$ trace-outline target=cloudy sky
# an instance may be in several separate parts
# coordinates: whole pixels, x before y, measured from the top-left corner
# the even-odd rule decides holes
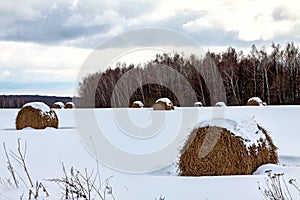
[[[224,50],[229,46],[245,50],[255,43],[259,48],[263,45],[270,46],[272,42],[283,44],[292,41],[298,46],[300,41],[300,5],[297,0],[266,0],[262,1],[258,0],[185,0],[97,0],[28,0],[24,1],[12,0],[0,0],[0,94],[41,94],[71,96],[75,95],[77,76],[79,71],[89,54],[101,43],[124,32],[140,28],[151,27],[164,28],[182,33],[193,39],[205,49],[220,51]]]

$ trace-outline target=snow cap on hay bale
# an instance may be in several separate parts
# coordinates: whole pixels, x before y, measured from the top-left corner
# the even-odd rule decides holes
[[[66,109],[70,109],[75,108],[75,104],[72,102],[67,102],[64,107]]]
[[[226,104],[223,102],[218,102],[214,105],[217,107],[226,107]]]
[[[278,159],[277,150],[266,130],[260,126],[252,119],[247,117],[246,119],[231,120],[225,119],[223,127],[216,126],[210,121],[205,121],[199,124],[199,127],[193,130],[184,145],[180,153],[179,170],[180,175],[185,176],[208,176],[231,175],[250,175],[261,165],[269,163],[278,164]],[[204,140],[207,137],[217,136],[216,135],[220,137],[216,140],[216,144],[209,149],[209,144],[212,140]],[[208,143],[203,144],[204,141]]]
[[[203,106],[202,102],[196,102],[195,104],[194,102],[194,107],[203,107]]]
[[[174,110],[174,108],[173,104],[171,100],[167,98],[161,98],[157,100],[153,106],[152,106],[154,110]]]
[[[41,102],[32,102],[24,105],[18,113],[16,120],[16,130],[20,130],[27,127],[31,127],[35,129],[45,129],[43,128],[49,127],[58,128],[58,118],[55,112],[56,111],[51,110],[47,105]]]
[[[253,97],[249,99],[246,105],[249,106],[263,106],[263,104],[262,100],[258,97]]]
[[[134,101],[132,104],[132,108],[143,108],[144,106],[144,104],[140,101]]]
[[[63,102],[55,102],[52,107],[53,108],[57,109],[61,109],[65,107],[63,106],[65,106]]]

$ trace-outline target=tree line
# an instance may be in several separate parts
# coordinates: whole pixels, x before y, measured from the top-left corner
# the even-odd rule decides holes
[[[73,97],[75,98],[67,97],[48,96],[30,95],[0,95],[0,108],[20,108],[25,104],[29,102],[34,102],[39,101],[43,102],[49,106],[52,107],[55,102],[59,102],[60,101],[64,103],[72,101],[75,102],[76,105],[79,104],[79,98]]]
[[[86,76],[81,82],[79,86],[79,93],[82,107],[127,107],[131,105],[134,100],[142,100],[146,106],[151,106],[157,98],[167,97],[173,101],[175,105],[182,106],[192,106],[195,101],[200,101],[206,106],[211,106],[214,102],[212,98],[223,100],[221,97],[226,97],[225,102],[229,105],[245,105],[248,99],[254,96],[259,97],[269,105],[300,104],[300,55],[298,47],[292,41],[284,46],[272,43],[270,53],[263,47],[259,49],[253,44],[250,51],[247,55],[243,51],[238,52],[232,47],[227,48],[225,52],[218,53],[209,51],[204,56],[194,55],[186,56],[182,53],[175,52],[171,54],[167,53],[159,54],[151,61],[144,65],[128,65],[125,63],[117,63],[114,68],[109,68],[103,72],[99,72]]]

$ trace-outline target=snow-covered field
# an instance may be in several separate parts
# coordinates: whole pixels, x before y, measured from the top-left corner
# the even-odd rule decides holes
[[[261,107],[237,107],[215,108],[177,108],[173,111],[153,111],[149,109],[106,109],[84,110],[79,109],[69,110],[56,110],[59,120],[59,129],[47,128],[43,130],[36,130],[28,128],[20,131],[15,130],[15,120],[18,109],[0,109],[0,200],[11,199],[29,199],[29,184],[25,172],[13,157],[12,153],[18,153],[18,140],[20,141],[22,153],[27,146],[25,162],[33,182],[40,181],[46,188],[50,196],[48,198],[40,190],[38,199],[62,199],[64,190],[57,184],[49,179],[64,178],[63,164],[68,174],[71,167],[75,168],[85,175],[85,169],[90,173],[99,171],[103,190],[107,185],[106,199],[129,200],[154,200],[164,196],[166,200],[195,199],[199,200],[224,199],[265,199],[258,187],[265,188],[267,175],[264,171],[271,169],[277,173],[283,172],[286,182],[292,178],[300,182],[300,150],[299,146],[300,136],[300,106],[265,106]],[[84,124],[80,120],[87,124],[97,122],[100,129],[111,143],[125,151],[143,154],[155,152],[168,145],[175,138],[180,130],[184,137],[201,121],[209,119],[214,115],[219,115],[228,118],[232,116],[247,116],[253,118],[262,126],[268,130],[276,145],[279,149],[280,162],[278,166],[266,165],[259,169],[254,175],[246,176],[193,177],[181,177],[176,175],[176,155],[170,166],[151,172],[134,174],[114,170],[102,163],[98,165],[96,160],[84,146],[83,133],[81,128]],[[143,139],[135,139],[136,135],[130,135],[130,124],[128,125],[115,115],[127,113],[128,119],[140,130],[154,123],[160,123],[160,127],[152,129],[156,134]],[[7,160],[3,146],[4,142],[19,183],[19,188],[16,188],[8,168]],[[287,184],[293,199],[300,199],[299,191],[291,185]],[[96,142],[95,147],[105,151],[106,149]],[[114,153],[102,152],[114,159]],[[171,151],[178,154],[179,145]],[[129,166],[143,165],[140,163],[129,163]],[[89,113],[85,119],[85,112]],[[146,130],[144,134],[150,134]],[[95,120],[88,117],[93,116]],[[175,155],[170,155],[171,159]],[[97,128],[93,131],[98,132]]]

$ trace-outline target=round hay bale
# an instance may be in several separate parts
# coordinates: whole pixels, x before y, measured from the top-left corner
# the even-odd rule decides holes
[[[214,105],[217,107],[226,107],[226,104],[223,102],[218,102]]]
[[[144,104],[140,101],[134,101],[132,105],[132,108],[143,108],[144,106]]]
[[[16,130],[20,130],[24,128],[29,127],[36,129],[43,129],[47,127],[59,128],[58,127],[58,118],[55,112],[56,111],[50,110],[50,109],[47,105],[41,102],[35,102],[31,103],[28,103],[24,105],[18,113],[17,115],[16,122]]]
[[[257,145],[254,144],[247,147],[245,144],[245,139],[235,135],[230,131],[224,128],[212,126],[201,127],[193,130],[191,134],[188,138],[181,152],[179,163],[179,172],[181,176],[209,176],[232,175],[250,175],[260,166],[264,164],[271,163],[278,164],[278,159],[277,150],[266,130],[257,125],[258,130],[264,135],[260,138]],[[201,147],[205,149],[205,145],[202,147],[204,139],[206,138],[207,134],[220,134],[220,137],[210,152],[205,156],[200,157],[200,151]]]
[[[174,110],[174,108],[173,104],[171,100],[167,98],[161,98],[157,100],[153,106],[152,106],[154,110]]]
[[[203,107],[203,106],[202,102],[196,102],[195,104],[194,102],[194,107]]]
[[[167,107],[165,103],[161,102],[156,102],[158,103],[153,104],[152,108],[154,109],[152,110],[167,110]]]
[[[249,106],[262,106],[263,104],[262,100],[258,97],[253,97],[248,100],[246,105]]]
[[[52,108],[57,109],[63,109],[65,105],[64,104],[63,102],[55,102],[52,107]]]
[[[66,109],[71,109],[75,108],[75,104],[72,102],[67,102],[64,107]]]

